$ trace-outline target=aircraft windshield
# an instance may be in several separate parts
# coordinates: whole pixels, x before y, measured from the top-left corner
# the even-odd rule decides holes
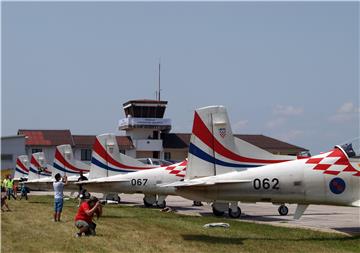
[[[345,153],[347,154],[349,158],[353,158],[355,157],[359,158],[360,156],[360,139],[359,137],[354,139],[353,140],[341,145],[340,146]]]

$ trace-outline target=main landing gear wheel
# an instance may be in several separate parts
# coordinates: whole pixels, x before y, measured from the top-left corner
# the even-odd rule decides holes
[[[234,218],[239,218],[241,214],[241,210],[238,206],[236,210],[237,211],[233,211],[230,207],[228,213],[229,213],[229,217]]]
[[[213,205],[212,210],[214,215],[218,217],[223,216],[224,216],[225,211],[224,213],[224,211],[221,211],[217,210]]]
[[[143,200],[144,200],[144,206],[147,207],[152,207],[152,204],[146,201],[145,197]]]
[[[157,203],[157,207],[162,209],[166,207],[166,201],[165,200],[160,203]]]
[[[193,206],[203,206],[202,202],[200,201],[193,201]]]
[[[121,199],[119,195],[115,193],[108,193],[110,194],[106,194],[105,198],[105,202],[109,201],[113,201],[119,203],[120,203]]]
[[[145,195],[143,199],[144,206],[147,207],[153,207],[154,204],[156,204],[157,198],[157,196],[155,195]]]
[[[289,208],[284,205],[280,205],[278,209],[279,214],[282,216],[286,216],[287,215],[289,210],[287,209]]]

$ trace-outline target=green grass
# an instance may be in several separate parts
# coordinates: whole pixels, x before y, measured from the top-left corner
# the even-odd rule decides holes
[[[339,234],[322,233],[316,231],[278,227],[241,222],[212,217],[197,217],[185,216],[174,213],[163,213],[156,209],[149,209],[134,207],[105,205],[103,215],[97,223],[97,236],[76,238],[72,235],[77,231],[72,221],[77,209],[77,203],[72,200],[65,201],[63,213],[63,222],[57,223],[52,222],[53,207],[52,196],[31,196],[29,202],[11,200],[9,204],[13,211],[1,213],[1,252],[117,252],[227,252],[344,252],[360,252],[360,237],[349,237]],[[226,222],[231,225],[229,229],[219,228],[202,228],[203,225],[212,222]]]

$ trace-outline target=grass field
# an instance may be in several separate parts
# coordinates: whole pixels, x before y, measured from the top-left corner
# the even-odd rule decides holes
[[[1,252],[153,252],[288,252],[360,252],[360,237],[349,237],[338,234],[323,233],[309,230],[286,228],[240,222],[227,219],[211,217],[196,217],[184,216],[174,213],[163,213],[156,209],[149,209],[134,207],[105,205],[103,215],[97,223],[97,237],[74,238],[76,230],[73,223],[73,218],[77,209],[77,203],[72,200],[64,201],[63,222],[57,223],[52,221],[52,196],[32,196],[28,202],[11,200],[9,204],[13,211],[1,213]],[[230,228],[203,228],[203,225],[211,222],[226,222],[230,224]]]

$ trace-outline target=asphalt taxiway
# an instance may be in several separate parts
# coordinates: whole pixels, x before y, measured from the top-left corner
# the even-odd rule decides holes
[[[298,227],[328,232],[334,232],[343,233],[351,235],[360,235],[360,208],[351,207],[316,205],[310,205],[303,215],[299,220],[294,220],[293,217],[297,205],[287,205],[289,209],[289,214],[286,216],[280,216],[277,210],[279,206],[268,203],[255,203],[257,204],[240,203],[240,207],[242,211],[241,217],[236,220],[265,224],[269,224],[277,226],[294,227]],[[194,206],[192,201],[176,196],[168,196],[166,200],[167,205],[180,214],[203,216],[209,216],[213,215],[211,205],[204,203],[202,207]],[[142,201],[143,195],[139,194],[130,195],[122,194],[120,196],[123,204],[134,205],[142,205]],[[223,217],[226,219],[233,219],[228,217]]]

